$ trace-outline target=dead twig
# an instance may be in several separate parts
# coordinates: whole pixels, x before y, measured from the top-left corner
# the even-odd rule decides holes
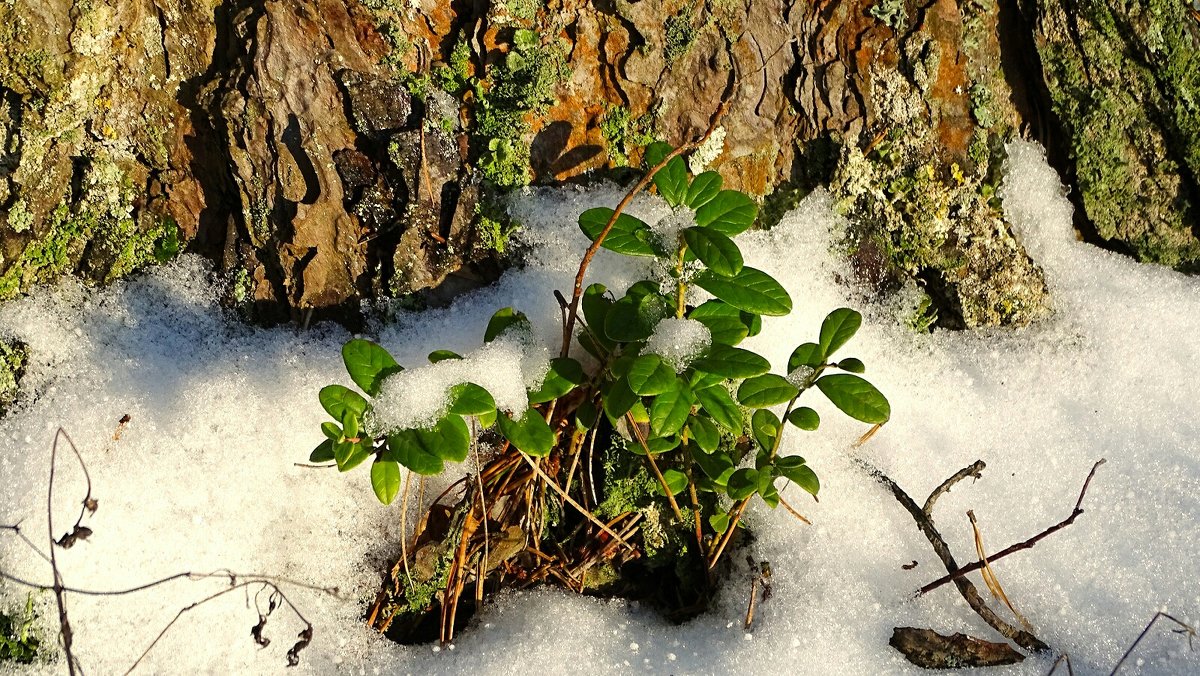
[[[931,517],[897,484],[880,470],[862,458],[854,458],[854,462],[887,487],[901,505],[909,512],[947,570],[952,573],[960,570],[946,542],[934,525]],[[974,584],[960,576],[953,579],[960,594],[976,614],[999,633],[1027,650],[1038,652],[1046,651],[1050,648],[1033,634],[1013,626],[995,614],[985,603]]]
[[[1081,506],[1091,481],[1097,470],[1107,460],[1101,459],[1093,465],[1084,483],[1074,508],[1067,518],[1026,540],[1012,545],[992,555],[985,557],[989,562],[994,562],[1016,552],[1031,548],[1043,539],[1072,524],[1078,516],[1085,513]],[[947,583],[958,579],[983,567],[983,563],[976,562],[955,570],[951,570],[950,573],[922,587],[917,591],[915,596],[921,596]]]
[[[923,510],[926,514],[931,516],[933,508],[937,500],[944,494],[950,491],[953,486],[967,477],[971,477],[977,480],[981,478],[983,469],[987,466],[982,460],[978,460],[972,464],[958,471],[931,492],[924,505]]]
[[[1159,611],[1154,615],[1131,645],[1118,661],[1110,673],[1110,676],[1115,676],[1121,667],[1134,651],[1139,644],[1148,634],[1153,625],[1160,619],[1166,619],[1180,626],[1181,630],[1173,630],[1177,633],[1186,634],[1188,638],[1189,645],[1189,649],[1194,649],[1193,640],[1200,636],[1195,628],[1165,612]]]

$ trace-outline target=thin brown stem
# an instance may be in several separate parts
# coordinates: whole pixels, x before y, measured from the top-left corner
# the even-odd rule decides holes
[[[1104,458],[1094,464],[1084,483],[1074,508],[1067,518],[1026,540],[1012,545],[996,553],[986,557],[987,561],[992,563],[1014,553],[1031,548],[1045,538],[1074,523],[1075,519],[1085,512],[1081,506],[1091,481],[1099,467],[1106,462]],[[921,596],[963,576],[982,568],[984,564],[978,561],[963,567],[953,570],[946,575],[924,586],[917,591],[915,596]]]
[[[671,152],[661,161],[653,167],[631,188],[621,200],[603,229],[588,248],[579,266],[567,312],[567,320],[564,324],[561,352],[561,357],[568,357],[588,267],[599,250],[604,240],[610,233],[620,216],[629,205],[637,194],[648,186],[656,174],[660,171],[673,159],[697,147],[708,139],[716,129],[729,106],[731,96],[727,96],[719,105],[717,110],[712,117],[708,128],[700,137],[682,145]],[[736,88],[731,86],[730,93]]]

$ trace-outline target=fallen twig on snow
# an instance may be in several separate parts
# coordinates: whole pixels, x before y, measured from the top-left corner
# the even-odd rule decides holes
[[[1195,628],[1164,612],[1160,611],[1155,614],[1116,664],[1110,674],[1110,676],[1114,676],[1120,669],[1123,664],[1149,632],[1158,619],[1164,618],[1173,622],[1180,626],[1180,630],[1172,630],[1177,633],[1186,634],[1188,638],[1190,649],[1194,649],[1193,640],[1200,636]]]
[[[992,563],[1013,553],[1031,548],[1044,538],[1072,524],[1078,516],[1084,512],[1081,506],[1091,481],[1097,469],[1107,461],[1101,458],[1092,468],[1084,483],[1074,508],[1067,518],[1036,535],[1024,541],[1010,546],[1001,551],[986,557],[986,561]],[[917,591],[916,596],[921,596],[947,583],[984,567],[984,562],[978,561],[953,571],[948,574],[926,585]]]

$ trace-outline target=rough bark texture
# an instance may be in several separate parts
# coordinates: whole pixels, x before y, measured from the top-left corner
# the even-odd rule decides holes
[[[104,282],[174,254],[181,245],[210,257],[234,278],[230,299],[265,320],[353,317],[360,299],[437,287],[468,262],[502,249],[508,227],[492,197],[523,183],[566,181],[636,163],[651,137],[680,142],[701,129],[728,90],[734,99],[717,139],[691,160],[720,170],[729,184],[765,197],[765,225],[817,183],[828,183],[853,225],[843,245],[865,281],[884,289],[915,283],[934,300],[943,326],[1026,324],[1048,308],[1043,278],[992,200],[1005,141],[1023,128],[1050,146],[1052,157],[1077,186],[1085,232],[1148,259],[1188,269],[1197,261],[1196,179],[1200,167],[1195,18],[1179,0],[1025,0],[1018,9],[996,0],[855,0],[827,2],[707,0],[514,0],[446,3],[428,0],[0,0],[0,250],[0,299],[69,272]]]

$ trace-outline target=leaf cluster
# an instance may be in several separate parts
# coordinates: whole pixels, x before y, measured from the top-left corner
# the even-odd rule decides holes
[[[806,433],[817,430],[822,420],[816,409],[799,401],[813,389],[851,418],[871,425],[887,422],[891,412],[887,399],[862,376],[866,366],[857,358],[834,358],[852,339],[862,324],[861,314],[843,307],[825,317],[816,340],[798,345],[790,356],[786,373],[773,373],[770,361],[740,344],[762,331],[763,318],[789,315],[794,304],[787,290],[767,272],[747,265],[735,239],[754,224],[759,206],[745,193],[724,188],[721,176],[711,170],[692,176],[683,159],[664,143],[654,143],[645,149],[647,167],[663,166],[652,176],[655,190],[687,225],[666,240],[642,219],[606,208],[589,209],[578,216],[581,231],[604,249],[628,256],[658,259],[671,273],[668,279],[642,279],[619,294],[599,283],[587,287],[580,300],[582,330],[573,339],[593,358],[588,369],[568,355],[552,360],[541,386],[528,392],[527,411],[499,411],[491,394],[474,382],[453,387],[445,414],[431,426],[373,435],[364,431],[371,403],[362,395],[338,384],[321,389],[320,401],[334,420],[321,426],[327,438],[314,452],[311,461],[333,461],[344,472],[372,457],[372,485],[381,502],[390,503],[398,493],[403,468],[422,475],[440,474],[446,463],[464,461],[474,437],[468,419],[531,458],[574,452],[575,445],[567,442],[604,428],[626,436],[628,453],[649,457],[665,496],[687,495],[703,515],[709,535],[725,533],[737,521],[745,502],[757,494],[770,508],[779,505],[782,482],[792,482],[815,497],[821,488],[818,476],[797,451],[803,442],[784,439],[789,426]],[[678,364],[647,348],[659,323],[668,318],[695,320],[708,329],[712,341],[687,364]],[[342,352],[349,376],[369,398],[377,395],[383,379],[403,368],[378,344],[355,338]],[[494,314],[483,337],[489,343],[506,331],[527,329],[528,319],[507,307]],[[690,305],[688,290],[693,286],[705,290],[713,299]],[[429,354],[431,362],[461,357],[445,350]]]

